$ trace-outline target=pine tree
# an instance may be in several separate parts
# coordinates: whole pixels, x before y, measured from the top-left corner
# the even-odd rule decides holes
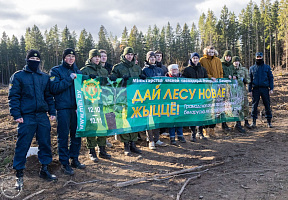
[[[279,19],[278,17],[279,23],[279,39],[283,41],[284,41],[285,53],[285,60],[286,70],[288,70],[288,35],[288,1],[286,0],[282,0],[280,1],[279,10]]]

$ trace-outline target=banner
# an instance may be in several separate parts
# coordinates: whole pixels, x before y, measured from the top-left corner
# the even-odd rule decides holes
[[[131,78],[126,82],[120,78],[115,81],[111,81],[107,78],[90,79],[89,76],[82,75],[78,75],[74,82],[77,106],[77,115],[78,117],[76,137],[105,136],[142,131],[151,129],[186,126],[198,126],[243,120],[243,113],[242,109],[244,101],[244,87],[243,82],[235,80],[225,79],[218,79],[214,82],[209,79],[200,79],[178,78],[162,77],[148,78],[144,80],[136,78]]]

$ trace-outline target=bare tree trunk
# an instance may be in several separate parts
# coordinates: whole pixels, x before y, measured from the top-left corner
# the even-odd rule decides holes
[[[278,69],[278,63],[277,65],[278,60],[277,56],[278,52],[276,51],[278,51],[277,47],[278,49],[277,44],[277,38],[278,40],[277,35],[277,29],[275,32],[275,68]]]
[[[286,48],[285,46],[286,50],[286,64],[285,62],[286,66],[286,70],[287,72],[288,70],[287,68],[288,68],[287,64],[288,66],[287,59],[288,61],[288,57],[287,54],[288,56],[287,50],[288,52],[288,37],[287,30],[285,34],[286,36]]]
[[[264,47],[263,51],[264,63],[266,63],[266,50],[265,37],[265,33],[263,33],[263,43]]]
[[[271,30],[269,27],[269,32],[270,36],[269,34],[270,42],[270,67],[272,67],[272,35]],[[269,23],[269,25],[270,25],[270,24]]]

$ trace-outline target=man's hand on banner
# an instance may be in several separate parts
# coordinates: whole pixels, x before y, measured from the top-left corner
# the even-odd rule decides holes
[[[113,75],[109,76],[111,77],[107,77],[112,81],[116,81],[117,77]]]
[[[145,80],[147,78],[144,74],[140,74],[139,77],[140,79]]]
[[[125,80],[123,81],[126,81],[131,77],[127,75],[123,75],[123,77],[121,77]]]
[[[93,74],[89,74],[89,76],[92,80],[93,79],[97,78],[97,76]]]

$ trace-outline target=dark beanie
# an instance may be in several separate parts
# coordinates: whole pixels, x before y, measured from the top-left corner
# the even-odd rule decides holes
[[[263,53],[261,52],[257,52],[255,55],[255,57],[259,57],[257,56],[263,57]]]
[[[224,53],[223,57],[228,56],[232,57],[232,52],[230,50],[226,50]]]
[[[147,61],[149,61],[149,58],[153,56],[156,57],[155,53],[153,51],[149,51],[148,53],[147,51],[146,60]]]
[[[240,58],[238,56],[234,56],[232,59],[232,63],[238,61],[240,62]]]
[[[123,52],[123,54],[124,56],[129,53],[135,54],[134,53],[134,51],[132,47],[126,47]]]
[[[73,49],[69,48],[68,48],[64,50],[63,53],[63,60],[64,60],[66,56],[70,54],[75,55],[76,55],[75,51]]]
[[[101,54],[100,53],[97,49],[93,49],[89,51],[89,59],[91,59],[95,56],[97,56],[101,57]]]
[[[28,52],[26,56],[27,61],[30,57],[39,57],[37,58],[41,59],[40,54],[37,50],[30,49],[32,50],[28,51]]]
[[[191,54],[190,60],[191,59],[195,56],[197,56],[200,60],[200,57],[198,53],[196,52],[192,53]]]

